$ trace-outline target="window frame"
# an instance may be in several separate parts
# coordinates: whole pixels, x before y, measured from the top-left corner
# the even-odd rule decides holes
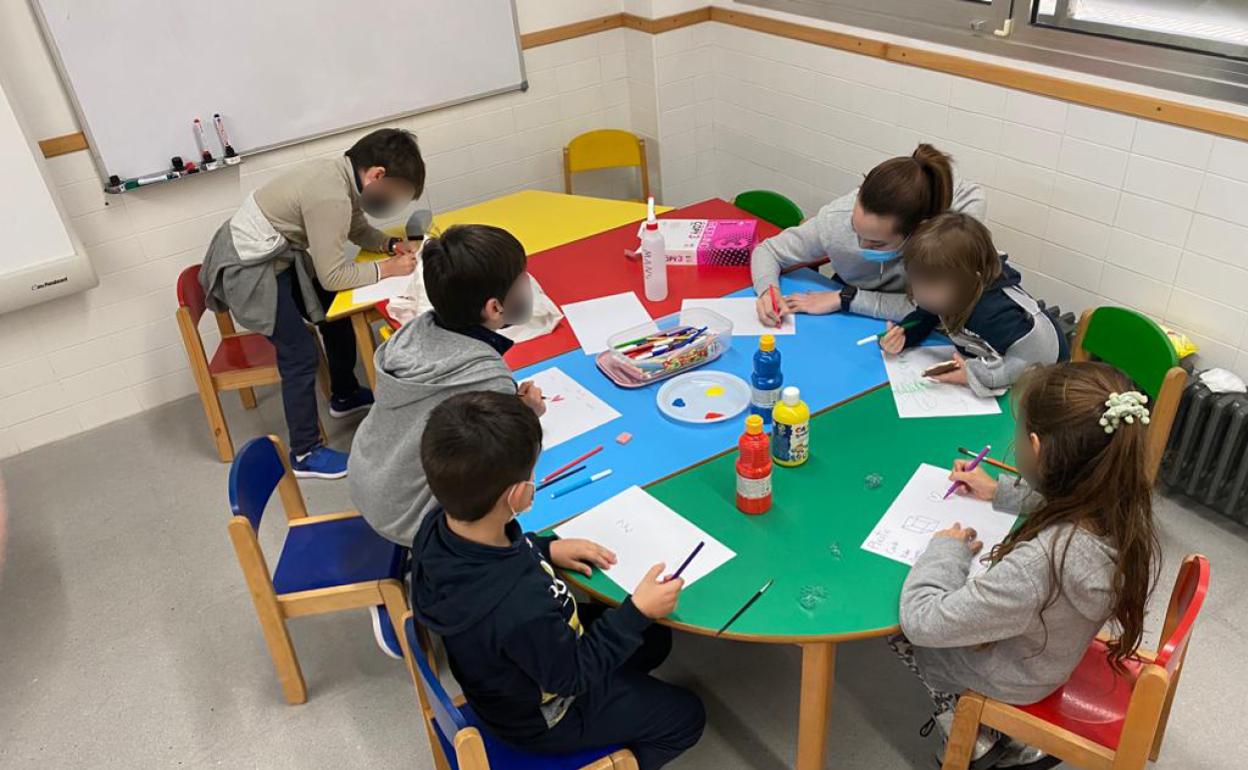
[[[1141,42],[1080,31],[1031,24],[1032,9],[1040,0],[992,0],[991,5],[973,0],[737,0],[743,4],[796,14],[1013,59],[1225,102],[1248,106],[1248,61],[1172,47],[1161,43]]]

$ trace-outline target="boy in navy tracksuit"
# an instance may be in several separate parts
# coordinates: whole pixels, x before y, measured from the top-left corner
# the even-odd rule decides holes
[[[648,675],[670,652],[670,630],[650,623],[674,610],[683,580],[659,582],[664,565],[655,565],[630,597],[617,608],[580,607],[554,567],[590,574],[593,567],[609,569],[616,557],[606,549],[587,540],[562,540],[523,533],[515,517],[533,504],[533,473],[541,444],[541,426],[534,412],[513,395],[473,391],[450,398],[433,410],[422,438],[421,459],[435,498],[444,506],[424,518],[413,543],[412,603],[418,620],[444,639],[452,672],[476,714],[489,729],[505,741],[531,752],[557,754],[621,744],[631,749],[643,770],[661,767],[698,742],[706,719],[698,696]]]
[[[1021,275],[998,253],[985,226],[968,215],[953,212],[940,215],[925,222],[906,244],[903,254],[911,293],[918,307],[882,338],[879,345],[890,355],[919,344],[935,330],[943,331],[957,347],[956,368],[932,379],[967,386],[978,396],[1000,396],[1033,364],[1050,364],[1070,358],[1067,343],[1054,322],[1021,286]]]

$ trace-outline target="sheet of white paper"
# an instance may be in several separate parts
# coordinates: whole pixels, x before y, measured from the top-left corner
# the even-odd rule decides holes
[[[637,486],[632,486],[555,529],[560,538],[583,538],[591,540],[613,551],[619,561],[603,573],[627,592],[632,592],[653,565],[665,562],[667,573],[675,572],[699,543],[705,544],[681,575],[687,586],[714,570],[735,556],[734,552]]]
[[[585,354],[595,355],[607,349],[609,336],[636,326],[647,325],[647,333],[657,332],[652,319],[635,293],[630,291],[579,302],[566,304],[561,307]]]
[[[547,407],[545,415],[540,419],[543,430],[543,449],[549,449],[620,417],[620,413],[556,367],[533,374],[531,381],[543,391]]]
[[[975,529],[984,546],[980,556],[984,556],[1007,537],[1018,516],[995,511],[990,503],[954,493],[947,500],[941,499],[951,484],[948,478],[950,470],[922,463],[861,546],[865,550],[912,566],[926,548],[934,532],[947,528],[956,522]],[[972,576],[986,569],[977,556],[973,561],[970,572]]]
[[[954,346],[926,346],[910,348],[895,357],[882,353],[898,413],[901,418],[966,416],[976,415],[999,414],[1001,410],[996,398],[979,398],[966,386],[939,382],[923,376],[922,372],[932,366],[952,359],[955,351]]]
[[[353,289],[352,297],[354,304],[375,303],[409,293],[412,283],[412,275],[403,275],[383,279],[373,284]]]
[[[704,299],[685,299],[682,304],[682,310],[692,308],[703,308],[717,313],[729,319],[733,325],[733,336],[760,336],[764,334],[781,335],[791,335],[796,333],[796,317],[793,313],[786,315],[780,328],[766,326],[758,319],[755,300],[748,298],[706,298]]]

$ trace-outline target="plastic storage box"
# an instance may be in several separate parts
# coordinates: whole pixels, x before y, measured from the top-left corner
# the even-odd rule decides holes
[[[690,308],[614,334],[608,340],[608,349],[596,357],[597,366],[608,378],[621,387],[638,388],[690,370],[717,359],[730,347],[732,338],[732,322],[720,314],[702,308]]]

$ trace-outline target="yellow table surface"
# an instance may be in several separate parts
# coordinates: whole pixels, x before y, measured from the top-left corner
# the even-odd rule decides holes
[[[638,202],[604,199],[534,190],[524,190],[480,203],[436,215],[434,219],[434,227],[442,231],[455,224],[488,224],[506,229],[519,239],[529,255],[549,249],[629,223],[639,221],[645,217],[646,205]],[[353,290],[338,292],[326,316],[333,320],[373,306],[371,302],[360,304],[353,301]],[[386,256],[375,252],[362,252],[356,258],[357,262],[375,261]],[[668,211],[671,207],[655,207],[659,212]]]

